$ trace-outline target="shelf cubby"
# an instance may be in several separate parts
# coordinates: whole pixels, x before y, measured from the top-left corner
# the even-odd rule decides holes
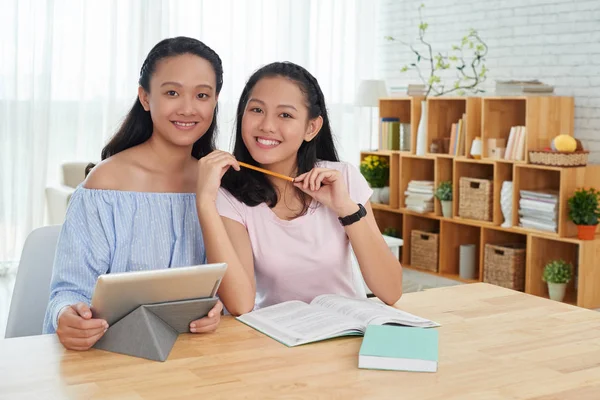
[[[526,126],[526,98],[482,98],[482,154],[484,159],[489,159],[488,139],[503,139],[508,143],[511,127],[516,126]]]
[[[416,140],[418,124],[420,119],[421,111],[421,101],[423,97],[408,97],[393,98],[383,98],[379,100],[379,118],[398,118],[401,123],[411,123],[411,130],[410,151],[405,153],[413,154],[415,153],[416,145]]]
[[[559,236],[560,232],[565,229],[563,226],[567,221],[561,221],[561,208],[565,208],[566,204],[566,200],[562,201],[563,194],[561,194],[562,169],[558,168],[538,168],[537,166],[523,165],[515,165],[513,189],[513,205],[512,222],[515,229],[522,230],[528,232],[538,232],[550,236]],[[557,231],[555,232],[520,227],[520,217],[519,213],[520,195],[521,190],[556,192],[558,197],[558,210],[556,219],[557,225]],[[567,189],[563,187],[563,192]]]
[[[574,98],[563,96],[530,96],[526,98],[526,118],[527,140],[526,150],[540,150],[550,146],[552,139],[560,134],[574,135]]]
[[[414,229],[418,230],[437,233],[440,232],[440,223],[438,220],[416,215],[404,214],[403,227],[403,252],[402,263],[406,265],[410,265],[411,243],[411,233]]]
[[[552,260],[560,259],[573,264],[575,270],[578,268],[579,256],[579,245],[576,243],[572,243],[536,236],[531,236],[526,251],[527,262],[528,268],[526,268],[526,292],[532,294],[543,297],[548,297],[548,290],[547,283],[542,280],[543,272],[545,265]],[[567,286],[567,290],[565,296],[565,302],[573,304],[577,304],[578,293],[575,284],[575,278]]]
[[[465,156],[468,156],[471,145],[473,140],[476,136],[480,136],[481,124],[481,98],[473,97],[430,97],[427,101],[428,113],[427,136],[427,151],[428,153],[433,140],[451,137],[451,132],[452,124],[457,122],[466,114]]]
[[[394,228],[398,232],[398,236],[402,238],[403,230],[403,214],[399,213],[393,213],[384,211],[386,210],[373,209],[374,217],[382,233],[387,228]]]
[[[370,155],[377,155],[388,159],[389,167],[389,200],[389,204],[379,204],[384,208],[389,208],[394,210],[399,209],[399,199],[400,169],[400,153],[397,151],[365,151],[361,153],[360,158],[361,162],[366,157]]]
[[[435,157],[424,157],[413,155],[404,155],[401,157],[400,168],[400,186],[399,201],[401,210],[406,210],[406,205],[405,201],[406,197],[405,192],[407,191],[409,182],[413,180],[425,180],[435,182]],[[425,213],[424,215],[435,215],[435,212]]]
[[[481,263],[480,259],[481,249],[481,228],[477,226],[472,226],[444,220],[441,224],[440,241],[444,243],[440,247],[440,274],[444,276],[459,280],[459,272],[460,258],[459,254],[461,245],[472,244],[476,245],[476,255],[475,260],[478,273],[477,279],[467,281],[473,282],[480,281],[482,276],[481,271]]]
[[[403,221],[404,217],[402,213],[396,212],[389,212],[384,209],[373,208],[373,213],[374,217],[381,232],[383,233],[386,228],[392,228],[396,230],[398,237],[403,238]],[[400,246],[400,261],[402,261],[403,246]]]

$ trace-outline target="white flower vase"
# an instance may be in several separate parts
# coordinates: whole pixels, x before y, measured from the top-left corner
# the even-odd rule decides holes
[[[417,131],[416,146],[416,155],[425,155],[427,150],[427,102],[422,100],[421,105],[421,116],[419,122]]]
[[[548,282],[548,286],[549,296],[551,300],[562,302],[564,298],[567,284],[565,283],[552,283]]]
[[[380,197],[381,189],[383,188],[372,188],[373,194],[371,195],[370,202],[373,203],[381,203]]]
[[[385,186],[382,188],[380,188],[379,197],[380,203],[387,204],[389,204],[390,193],[390,189],[389,186]]]
[[[504,181],[502,185],[500,203],[501,201],[501,210],[504,217],[504,223],[500,226],[507,228],[512,227],[512,218],[513,196],[513,181]]]

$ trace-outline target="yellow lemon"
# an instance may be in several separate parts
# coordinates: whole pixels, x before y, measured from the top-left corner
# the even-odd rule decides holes
[[[577,148],[577,141],[571,136],[562,134],[555,137],[552,144],[553,144],[552,148],[562,152],[574,152]]]

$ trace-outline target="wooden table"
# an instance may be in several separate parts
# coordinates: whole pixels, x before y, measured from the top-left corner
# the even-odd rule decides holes
[[[290,349],[227,316],[216,333],[207,335],[181,335],[166,362],[162,363],[96,350],[77,352],[64,350],[54,335],[0,340],[0,398],[15,399],[91,398],[156,399],[218,398],[279,399],[370,399],[381,398],[465,400],[527,399],[534,400],[600,399],[600,313],[480,283],[406,294],[398,304],[400,308],[441,323],[440,332],[439,372],[435,373],[414,373],[387,371],[361,370],[357,368],[357,356],[362,338],[342,338]]]

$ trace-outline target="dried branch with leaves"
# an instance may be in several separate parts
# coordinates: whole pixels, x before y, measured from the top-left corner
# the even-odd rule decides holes
[[[416,70],[421,80],[426,86],[426,98],[432,93],[436,96],[452,93],[463,95],[468,91],[475,93],[481,93],[485,91],[479,88],[480,84],[485,81],[489,71],[485,64],[485,58],[488,52],[488,48],[475,29],[470,29],[468,34],[462,38],[460,45],[454,45],[448,53],[434,52],[431,44],[424,39],[429,25],[423,21],[422,15],[423,3],[419,8],[419,35],[418,39],[424,51],[420,51],[410,44],[391,36],[386,36],[387,40],[399,42],[408,47],[416,57],[416,61],[402,67],[401,71],[405,72],[412,69]],[[451,86],[445,86],[439,72],[456,68],[457,77]],[[421,64],[427,65],[424,69]]]

